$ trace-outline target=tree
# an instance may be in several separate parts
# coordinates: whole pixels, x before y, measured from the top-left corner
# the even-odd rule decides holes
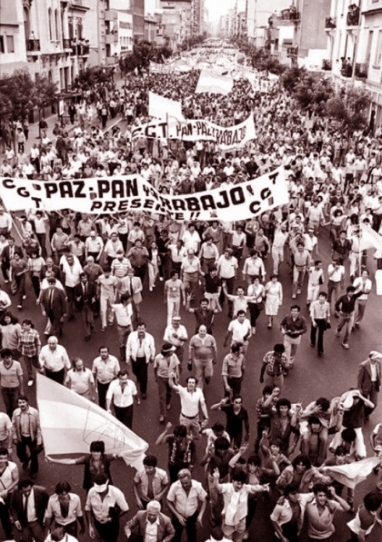
[[[0,113],[5,114],[9,114],[14,118],[27,116],[31,110],[36,108],[40,109],[46,106],[53,104],[57,99],[58,90],[57,85],[50,81],[48,77],[44,75],[40,75],[38,82],[33,80],[29,71],[27,68],[14,71],[12,75],[5,75],[0,78]]]
[[[310,111],[320,115],[325,114],[326,105],[329,99],[334,96],[334,89],[332,83],[327,78],[323,77],[319,74],[313,73],[304,73],[299,82],[294,87],[293,95],[300,107],[304,110]]]
[[[368,123],[367,115],[369,110],[371,100],[369,92],[362,89],[351,87],[340,93],[328,100],[326,107],[326,115],[332,119],[342,124],[343,130],[349,133],[366,128]]]
[[[286,69],[283,74],[281,78],[281,82],[286,91],[293,92],[296,86],[301,82],[303,78],[307,73],[306,68],[300,68],[294,65],[293,67]]]

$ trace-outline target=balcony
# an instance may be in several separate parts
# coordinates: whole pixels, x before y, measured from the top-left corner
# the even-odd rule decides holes
[[[300,19],[300,12],[295,9],[297,8],[292,7],[291,8],[282,10],[281,13],[281,20],[290,21],[299,21]]]
[[[117,12],[112,10],[105,10],[105,21],[116,21],[117,19]]]
[[[71,44],[72,54],[76,56],[82,56],[89,55],[90,49],[89,45],[87,44],[76,43],[75,41],[71,40]]]
[[[287,57],[289,58],[293,58],[298,56],[298,47],[288,47],[287,50]]]
[[[350,64],[343,63],[342,66],[341,70],[341,74],[343,77],[350,78],[352,77],[352,65]]]
[[[322,70],[327,71],[331,71],[332,69],[332,61],[330,60],[324,59],[322,65]]]
[[[362,79],[367,79],[368,75],[369,64],[367,63],[356,63],[355,66],[355,73],[354,71],[355,77]]]
[[[357,6],[353,5],[349,7],[347,14],[346,21],[347,26],[359,26],[360,22],[360,8]]]
[[[39,52],[40,50],[40,40],[38,39],[27,39],[26,42],[26,48],[28,52]]]
[[[325,30],[331,30],[336,28],[337,24],[336,18],[332,17],[327,17],[325,20]]]
[[[71,50],[72,49],[71,44],[71,40],[66,38],[63,38],[62,41],[62,45],[63,49],[67,50]]]
[[[117,32],[113,31],[110,32],[106,31],[105,39],[105,43],[108,44],[114,44],[118,43],[118,36]]]

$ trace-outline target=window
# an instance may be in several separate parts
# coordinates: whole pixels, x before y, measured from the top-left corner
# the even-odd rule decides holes
[[[379,30],[378,35],[377,45],[374,62],[374,65],[379,67],[381,65],[382,49],[382,30]]]
[[[369,31],[367,44],[366,53],[366,62],[370,62],[371,58],[371,52],[373,40],[373,37],[374,33],[372,29],[371,31]]]
[[[30,24],[29,11],[28,9],[24,7],[23,13],[24,15],[24,25],[25,35],[25,39],[29,39],[30,37]]]
[[[49,36],[49,40],[51,41],[53,40],[52,27],[52,11],[50,7],[48,10],[48,18]]]
[[[55,9],[54,14],[55,32],[55,39],[58,40],[60,39],[59,28],[59,20],[58,11],[59,10]]]
[[[8,53],[13,53],[15,52],[14,43],[14,39],[13,35],[9,36],[6,36],[7,52]]]
[[[2,36],[0,36],[0,54],[3,53],[5,53],[4,44],[4,37]]]

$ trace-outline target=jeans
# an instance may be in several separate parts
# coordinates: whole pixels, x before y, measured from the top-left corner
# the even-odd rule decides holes
[[[296,295],[297,291],[302,289],[303,284],[305,277],[306,272],[306,268],[305,266],[301,267],[294,266],[293,271],[293,280],[292,291],[293,295]]]
[[[158,377],[157,380],[159,399],[159,408],[161,416],[165,416],[166,410],[166,406],[171,404],[172,393],[172,389],[169,385],[169,380],[165,378]]]
[[[128,337],[131,331],[131,326],[121,326],[117,325],[118,339],[119,346],[120,352],[120,360],[122,361],[126,361],[126,346]]]
[[[328,301],[331,305],[331,301],[333,292],[334,292],[334,302],[335,304],[338,299],[340,294],[341,286],[341,281],[335,282],[329,279],[328,284]]]
[[[6,412],[10,419],[12,419],[12,415],[14,411],[18,406],[19,386],[15,387],[1,387],[1,391]]]
[[[172,318],[175,316],[179,316],[180,306],[181,302],[181,298],[173,298],[167,297],[167,326],[171,325],[172,323]]]
[[[284,335],[284,340],[285,354],[288,360],[290,366],[293,366],[298,347],[301,341],[301,336],[299,336],[295,338],[289,337],[288,335]]]
[[[356,302],[356,307],[355,324],[359,324],[363,319],[365,312],[367,301],[368,300],[362,300],[358,299]]]
[[[27,356],[23,356],[24,362],[26,366],[27,370],[28,378],[30,380],[34,380],[34,373],[33,368],[39,369],[39,364],[37,355],[31,357]]]
[[[337,328],[337,333],[340,333],[343,327],[345,327],[345,333],[343,339],[343,343],[347,345],[351,331],[353,327],[354,319],[354,312],[349,314],[344,313],[340,313],[340,317]]]

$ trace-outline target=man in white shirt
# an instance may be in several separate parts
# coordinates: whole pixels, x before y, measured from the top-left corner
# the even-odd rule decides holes
[[[227,346],[230,335],[232,335],[231,345],[235,343],[243,344],[242,351],[245,356],[248,345],[249,339],[251,336],[251,327],[250,320],[246,318],[246,314],[244,310],[239,310],[237,314],[237,318],[233,319],[229,324],[224,343],[225,348]]]
[[[120,299],[120,303],[111,305],[112,311],[114,312],[117,325],[118,339],[119,343],[120,357],[120,361],[126,361],[126,347],[128,338],[132,328],[132,323],[133,309],[131,303],[131,297],[127,294],[122,294]]]
[[[58,344],[58,339],[54,336],[50,336],[47,344],[41,348],[39,359],[40,366],[47,377],[63,385],[64,383],[66,370],[71,369],[70,359],[64,346]]]
[[[102,238],[99,236],[97,236],[97,232],[91,229],[90,236],[86,238],[85,243],[85,253],[86,259],[88,256],[92,256],[96,262],[99,262],[103,250],[104,244]]]
[[[238,268],[238,260],[233,255],[233,250],[227,248],[224,253],[219,257],[218,262],[218,274],[221,279],[225,281],[226,287],[228,294],[233,295],[235,280]],[[228,300],[229,316],[232,319],[233,302]],[[223,296],[222,303],[225,301]]]
[[[186,250],[193,249],[194,253],[198,253],[200,245],[201,240],[199,235],[195,228],[195,226],[192,222],[188,226],[188,228],[184,233],[182,237],[182,241],[184,242],[184,246]]]
[[[360,277],[355,278],[353,285],[357,290],[360,287],[363,293],[356,301],[355,314],[355,326],[358,330],[360,327],[360,323],[363,319],[365,312],[367,301],[372,288],[372,283],[369,277],[369,273],[367,269],[363,269]]]
[[[90,537],[99,541],[104,540],[108,542],[117,542],[119,533],[119,518],[127,512],[129,508],[124,495],[120,489],[110,484],[106,473],[96,475],[94,486],[89,490],[86,501],[85,510]]]
[[[201,389],[197,387],[197,381],[195,377],[191,376],[186,379],[187,388],[175,383],[176,374],[170,374],[169,381],[169,385],[180,395],[181,411],[179,418],[179,423],[186,426],[191,436],[195,439],[200,439],[199,409],[201,409],[205,419],[202,425],[206,425],[209,419],[206,405],[204,395]]]
[[[134,397],[137,395],[137,389],[135,383],[128,378],[128,374],[126,370],[121,370],[118,374],[118,379],[112,381],[109,386],[106,396],[106,409],[111,415],[111,405],[113,404],[116,418],[128,428],[132,430]]]
[[[182,364],[184,357],[184,345],[188,338],[188,333],[186,328],[181,322],[181,316],[174,316],[172,319],[172,323],[166,327],[163,338],[164,341],[169,343],[175,347],[175,353],[181,363],[179,368],[181,374],[182,371]]]
[[[128,364],[131,364],[132,370],[137,379],[137,383],[140,393],[137,399],[137,403],[140,404],[140,398],[147,399],[148,364],[154,361],[155,355],[155,344],[154,337],[150,334],[146,332],[146,324],[140,321],[137,326],[137,330],[129,334],[126,346],[126,360]]]
[[[114,356],[109,354],[109,350],[107,346],[102,346],[98,349],[100,355],[93,360],[92,372],[96,381],[100,407],[106,409],[106,395],[110,384],[117,376],[120,370],[120,365],[118,359]]]
[[[82,267],[77,257],[72,254],[68,252],[60,258],[60,265],[64,278],[63,282],[64,282],[67,298],[68,316],[68,321],[74,320],[75,308],[75,295],[74,291],[76,286],[80,283],[80,276],[82,272]]]

